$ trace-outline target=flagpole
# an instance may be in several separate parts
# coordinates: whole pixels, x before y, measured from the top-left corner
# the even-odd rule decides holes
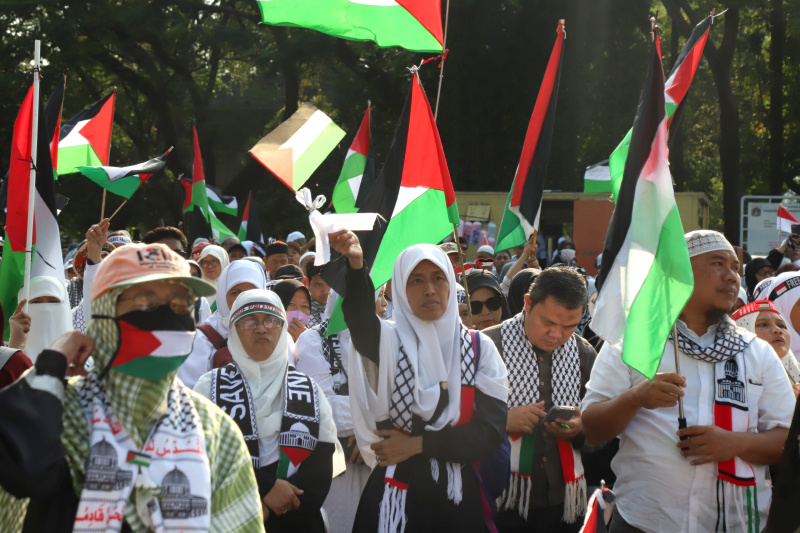
[[[121,209],[129,200],[131,198],[126,198],[120,205],[112,214],[108,219],[110,221]],[[103,201],[104,199],[101,215],[101,220],[103,220],[102,216],[104,213],[105,201],[105,197],[106,189],[104,189],[104,194]],[[165,153],[163,156],[165,159],[173,149],[175,146],[171,146]],[[161,226],[163,226],[163,218],[162,220]]]
[[[446,0],[446,6],[445,21],[443,37],[443,41],[442,60],[439,66],[439,83],[438,85],[436,103],[434,113],[434,119],[437,120],[438,116],[438,110],[443,78],[443,73],[446,56],[446,46],[449,17],[449,7],[450,1]]]
[[[677,320],[673,325],[672,334],[675,364],[675,371],[679,376],[681,371],[680,371],[679,348],[678,343]],[[679,413],[678,422],[679,430],[687,428],[687,422],[684,413],[683,397],[678,396],[678,409]],[[688,436],[681,436],[679,440],[684,440],[688,439]]]
[[[38,151],[39,96],[40,83],[39,79],[40,63],[41,41],[35,39],[33,94],[31,140],[31,165],[28,184],[29,190],[27,219],[25,267],[24,273],[23,300],[29,300],[31,269],[33,258],[32,254],[34,222],[34,209],[36,190],[36,186]],[[22,311],[27,312],[28,306],[27,301]]]

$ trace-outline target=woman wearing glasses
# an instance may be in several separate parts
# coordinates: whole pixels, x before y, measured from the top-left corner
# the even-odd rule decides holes
[[[288,332],[286,314],[280,299],[274,292],[260,289],[245,292],[239,295],[232,306],[228,344],[234,363],[202,375],[194,390],[216,403],[239,425],[248,447],[255,471],[267,530],[271,532],[295,531],[321,532],[325,530],[320,508],[329,490],[334,471],[333,461],[337,436],[330,406],[323,393],[313,381],[289,364]]]
[[[202,279],[216,287],[220,276],[222,272],[230,263],[228,255],[224,248],[214,245],[209,245],[203,249],[198,259],[198,263],[202,272]],[[212,312],[217,310],[215,296],[209,297]]]
[[[495,276],[489,270],[472,270],[467,276],[467,285],[470,297],[470,308],[472,316],[472,327],[481,330],[499,324],[511,316],[506,298]]]

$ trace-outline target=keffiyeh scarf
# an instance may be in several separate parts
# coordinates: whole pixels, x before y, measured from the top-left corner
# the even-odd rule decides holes
[[[744,352],[750,341],[741,332],[727,315],[718,326],[713,345],[704,348],[688,337],[678,327],[678,346],[684,353],[697,360],[713,363],[715,368],[714,422],[716,426],[728,431],[737,432],[748,432],[750,417],[747,394],[747,368],[745,363]],[[729,460],[717,463],[717,520],[715,531],[728,531],[728,508],[733,506],[740,520],[749,531],[760,531],[757,488],[754,469],[751,464],[740,457],[736,456]]]
[[[538,360],[532,345],[528,340],[524,328],[524,313],[520,313],[513,318],[504,322],[501,327],[503,355],[508,370],[509,388],[508,408],[534,404],[539,401],[539,373]],[[527,519],[530,507],[532,464],[538,427],[531,434],[519,433],[509,434],[511,449],[511,475],[508,486],[498,501],[498,509],[510,510],[516,508],[521,516]],[[553,405],[576,406],[580,405],[580,361],[576,339],[572,335],[569,340],[552,352],[552,369]],[[564,521],[572,524],[584,513],[587,496],[587,487],[580,455],[568,440],[558,439],[558,447],[565,484]]]

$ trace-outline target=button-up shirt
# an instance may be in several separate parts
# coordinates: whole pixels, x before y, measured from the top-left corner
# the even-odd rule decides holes
[[[619,512],[628,524],[647,532],[701,532],[714,531],[717,517],[717,463],[690,466],[691,457],[683,458],[678,447],[677,425],[678,411],[676,407],[640,410],[620,435],[620,448],[611,465],[618,478],[614,488]],[[744,351],[747,381],[747,397],[750,416],[749,432],[763,432],[777,427],[788,428],[792,418],[795,402],[789,381],[780,361],[770,345],[755,337]],[[647,379],[622,361],[620,352],[606,343],[601,350],[593,368],[582,407],[584,412],[593,404],[611,399]],[[686,379],[684,411],[688,426],[714,424],[713,415],[715,396],[715,364],[697,360],[680,352],[680,372]],[[766,479],[767,466],[752,465],[755,475],[761,526],[765,525],[771,498],[771,485]],[[746,531],[745,502],[727,501],[728,532]],[[679,321],[678,325],[682,333],[705,348],[714,342],[717,326],[712,326],[703,336],[698,336]],[[667,341],[658,373],[675,373],[674,347]]]

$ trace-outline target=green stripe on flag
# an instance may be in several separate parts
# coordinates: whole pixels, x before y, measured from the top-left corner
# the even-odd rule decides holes
[[[58,148],[58,160],[57,173],[60,175],[79,172],[77,167],[82,166],[102,166],[103,164],[93,148],[90,144],[84,144]]]
[[[610,180],[598,180],[584,179],[584,193],[612,193],[612,185]]]
[[[8,234],[6,232],[3,247],[2,263],[0,261],[0,304],[2,307],[4,318],[3,340],[8,342],[10,333],[9,323],[9,319],[13,313],[18,303],[18,294],[24,283],[25,250],[13,252]]]
[[[337,213],[354,213],[358,211],[355,206],[357,190],[354,192],[350,180],[358,176],[363,176],[366,165],[367,157],[357,152],[353,152],[345,161],[338,180],[332,195],[332,203]]]
[[[276,479],[287,479],[288,472],[290,460],[287,454],[282,450],[280,450],[280,455],[279,462],[276,474]]]
[[[300,155],[294,162],[292,179],[294,191],[297,191],[307,180],[319,166],[323,162],[344,136],[345,132],[335,124],[331,122],[327,124],[313,141]]]
[[[115,371],[128,374],[148,380],[157,381],[163,377],[170,369],[177,369],[182,361],[186,359],[188,355],[182,356],[165,357],[159,356],[141,356],[121,365],[112,367]]]
[[[519,216],[510,210],[510,205],[511,193],[510,191],[507,201],[505,210],[498,233],[498,238],[495,247],[496,252],[507,250],[524,245],[527,241],[524,230],[520,223]],[[513,184],[511,190],[513,193]]]
[[[673,322],[669,317],[678,317],[693,291],[693,276],[686,246],[683,229],[677,207],[673,207],[662,228],[654,261],[631,307],[626,324],[622,358],[624,362],[651,380],[656,374]],[[662,302],[658,313],[652,313],[654,302]],[[658,353],[658,357],[651,356]]]
[[[520,448],[519,467],[519,473],[523,475],[529,476],[532,474],[533,466],[533,459],[535,451],[535,442],[538,431],[538,427],[533,430],[532,434],[524,434],[521,438],[522,440]]]
[[[101,187],[114,194],[130,199],[142,183],[138,175],[128,176],[112,181],[109,180],[107,172],[101,167],[84,167],[82,166],[77,168],[81,173]]]
[[[304,27],[346,39],[375,41],[381,47],[400,46],[409,50],[421,52],[442,52],[442,44],[416,19],[404,8],[400,6],[370,5],[366,3],[358,3],[347,0],[260,0],[258,3],[264,23],[276,25]]]

